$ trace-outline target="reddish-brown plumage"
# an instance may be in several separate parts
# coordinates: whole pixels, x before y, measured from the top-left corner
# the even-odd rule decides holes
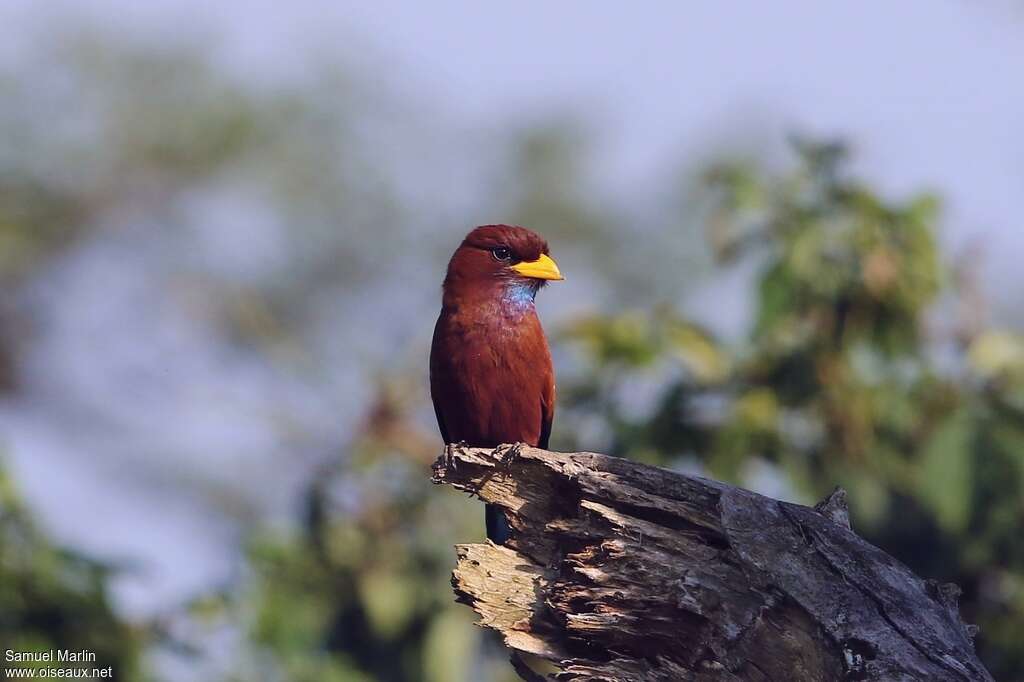
[[[548,344],[534,306],[534,296],[547,279],[560,279],[556,266],[548,258],[548,244],[532,231],[516,226],[495,225],[479,227],[469,233],[451,259],[444,283],[442,309],[435,328],[430,359],[431,392],[441,434],[446,443],[464,441],[473,446],[495,446],[502,443],[521,442],[546,448],[554,412],[555,382]],[[540,259],[555,269],[531,277],[520,274]]]

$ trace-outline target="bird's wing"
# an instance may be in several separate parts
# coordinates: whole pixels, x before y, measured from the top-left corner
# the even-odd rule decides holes
[[[443,400],[441,395],[442,389],[440,385],[440,370],[436,358],[435,351],[432,349],[430,360],[430,384],[432,401],[439,429],[444,443],[447,444],[451,442],[442,409],[442,404]]]
[[[439,429],[444,443],[447,444],[451,443],[444,420],[442,412],[437,400],[434,400],[434,409]]]
[[[538,443],[538,447],[542,449],[547,449],[553,421],[556,397],[556,389],[553,374],[546,383],[546,386],[541,398],[541,428]]]

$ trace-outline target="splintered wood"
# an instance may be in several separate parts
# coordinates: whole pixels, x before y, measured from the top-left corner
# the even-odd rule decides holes
[[[555,453],[521,445],[479,449],[452,444],[434,465],[434,479],[504,508],[513,532],[507,545],[459,544],[452,583],[458,600],[471,606],[481,617],[480,624],[501,634],[509,648],[554,662],[554,680],[643,680],[750,681],[919,680],[971,682],[992,680],[973,652],[972,629],[960,620],[955,587],[922,580],[895,559],[860,538],[850,528],[843,492],[837,491],[815,509],[782,502],[721,483],[593,453]]]

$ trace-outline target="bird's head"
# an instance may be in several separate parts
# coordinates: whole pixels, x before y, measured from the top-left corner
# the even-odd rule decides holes
[[[538,289],[548,281],[564,279],[556,263],[550,256],[547,242],[533,231],[519,226],[501,225],[488,225],[475,228],[466,237],[452,256],[444,283],[445,300],[484,297],[503,298],[517,304],[531,303]]]

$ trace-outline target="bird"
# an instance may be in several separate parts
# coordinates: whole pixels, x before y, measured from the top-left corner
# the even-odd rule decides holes
[[[555,375],[548,343],[535,307],[535,296],[547,282],[565,279],[551,256],[547,242],[535,232],[521,226],[497,224],[479,226],[469,232],[451,257],[442,286],[442,307],[434,329],[429,362],[430,391],[441,436],[446,444],[462,442],[475,447],[495,447],[504,443],[522,443],[547,449],[554,415],[556,395]],[[509,524],[498,506],[487,505],[485,519],[487,537],[497,544],[505,544],[510,534]]]

